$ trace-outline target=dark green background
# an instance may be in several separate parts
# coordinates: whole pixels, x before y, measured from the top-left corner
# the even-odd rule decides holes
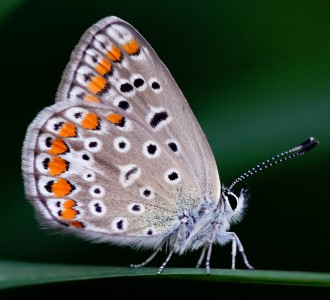
[[[252,195],[246,216],[241,223],[232,227],[241,239],[251,264],[260,269],[330,272],[329,248],[330,93],[330,2],[326,0],[276,1],[222,1],[128,1],[92,0],[62,1],[26,0],[12,10],[7,10],[0,17],[5,17],[0,24],[1,116],[1,170],[0,229],[0,259],[46,262],[113,265],[126,265],[142,261],[149,253],[106,245],[91,244],[71,236],[58,235],[41,229],[35,219],[32,207],[25,198],[20,168],[21,148],[27,126],[41,109],[53,103],[57,87],[72,50],[85,30],[104,16],[115,15],[131,23],[150,43],[170,70],[189,102],[202,127],[215,154],[222,182],[228,185],[242,172],[263,160],[298,143],[313,135],[320,141],[320,146],[306,155],[256,175],[247,181]],[[221,248],[215,247],[212,258],[212,267],[230,268],[230,247]],[[199,253],[192,253],[181,257],[174,256],[168,266],[193,267]],[[150,266],[158,267],[165,257],[163,252]],[[245,268],[239,255],[236,267]],[[11,1],[5,1],[10,7]]]

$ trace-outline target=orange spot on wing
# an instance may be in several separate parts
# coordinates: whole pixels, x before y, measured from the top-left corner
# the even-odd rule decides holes
[[[121,54],[120,49],[116,46],[112,46],[112,48],[106,53],[109,58],[113,61],[117,62],[121,61]]]
[[[97,72],[101,74],[102,75],[104,75],[110,72],[112,68],[112,66],[109,60],[105,58],[104,57],[96,67]]]
[[[66,138],[71,137],[75,137],[77,136],[76,127],[73,123],[67,122],[62,126],[62,127],[59,132],[59,135],[62,137]]]
[[[56,156],[52,158],[48,164],[48,167],[49,175],[53,176],[57,176],[63,173],[67,170],[68,166],[68,162],[61,158],[57,156]]]
[[[135,55],[139,53],[140,49],[140,47],[137,41],[135,40],[137,39],[132,39],[132,40],[122,45],[123,49],[129,54],[131,55]]]
[[[100,102],[99,98],[98,98],[95,96],[90,94],[86,94],[84,97],[84,100],[92,102]]]
[[[82,222],[75,221],[71,221],[70,223],[69,221],[69,225],[70,225],[76,228],[84,228],[84,226]]]
[[[57,197],[63,197],[71,193],[73,189],[73,186],[66,180],[62,178],[59,178],[57,181],[52,184],[52,190],[53,194]]]
[[[59,138],[55,138],[52,142],[50,149],[47,151],[51,154],[58,155],[58,154],[62,154],[68,151],[68,147],[63,140]]]
[[[106,116],[106,118],[107,120],[116,125],[117,125],[122,121],[123,117],[122,115],[115,113],[113,113]]]
[[[87,113],[82,121],[81,120],[81,125],[86,129],[90,129],[94,130],[98,128],[99,126],[100,125],[98,116],[94,113]]]
[[[61,219],[66,220],[74,219],[77,216],[78,212],[78,211],[72,208],[75,206],[76,206],[76,202],[74,200],[68,199],[63,203],[63,209],[61,212]]]
[[[107,84],[107,82],[105,78],[100,76],[93,76],[90,80],[88,84],[87,85],[88,90],[95,94],[96,94],[102,91],[106,88]]]

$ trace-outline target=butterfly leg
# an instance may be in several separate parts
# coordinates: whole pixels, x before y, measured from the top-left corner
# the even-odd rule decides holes
[[[235,267],[236,251],[237,247],[242,256],[244,262],[248,269],[254,269],[254,267],[249,264],[251,263],[249,263],[243,247],[241,242],[238,237],[234,232],[227,232],[226,235],[231,239],[232,243],[232,269],[235,269]]]
[[[174,238],[173,243],[170,243],[170,250],[169,254],[166,259],[163,263],[159,268],[157,274],[160,274],[170,259],[181,240],[184,238],[185,234],[187,218],[185,218],[185,217],[181,219],[181,223],[177,233],[175,237]]]
[[[235,269],[236,260],[237,248],[237,243],[234,237],[232,240],[232,254],[231,252],[232,258],[232,267],[230,268]]]
[[[174,252],[174,248],[173,247],[166,259],[159,268],[157,272],[157,274],[160,274],[170,259]]]
[[[154,251],[150,257],[149,257],[143,262],[139,264],[131,264],[130,267],[137,268],[142,267],[149,263],[158,253],[162,248],[163,247],[160,247],[155,250],[157,251]]]
[[[195,268],[199,268],[202,263],[203,260],[205,256],[208,245],[209,244],[205,244],[203,247],[201,254],[197,263],[195,267]]]
[[[206,273],[209,274],[210,272],[210,261],[211,255],[213,244],[215,241],[219,225],[220,224],[214,224],[213,234],[212,235],[210,240],[209,240],[206,259]]]

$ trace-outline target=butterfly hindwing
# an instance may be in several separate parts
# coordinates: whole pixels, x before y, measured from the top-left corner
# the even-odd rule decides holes
[[[145,237],[155,238],[160,243],[160,237],[171,233],[180,223],[178,217],[186,209],[194,209],[199,205],[201,192],[194,176],[177,158],[181,154],[173,142],[170,147],[167,141],[154,134],[148,127],[117,107],[95,103],[71,102],[63,101],[43,110],[29,127],[24,145],[23,168],[27,196],[41,213],[41,219],[54,227],[73,229],[77,233],[88,238],[121,243],[137,244],[150,243]],[[140,132],[134,135],[131,131]]]

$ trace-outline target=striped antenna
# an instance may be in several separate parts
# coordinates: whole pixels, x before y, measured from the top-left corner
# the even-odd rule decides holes
[[[237,178],[231,185],[228,190],[231,190],[238,183],[255,174],[256,173],[268,168],[274,165],[279,164],[283,162],[304,154],[316,147],[319,143],[320,142],[314,139],[316,138],[311,137],[294,148],[293,148],[283,152],[261,163],[250,169]]]

